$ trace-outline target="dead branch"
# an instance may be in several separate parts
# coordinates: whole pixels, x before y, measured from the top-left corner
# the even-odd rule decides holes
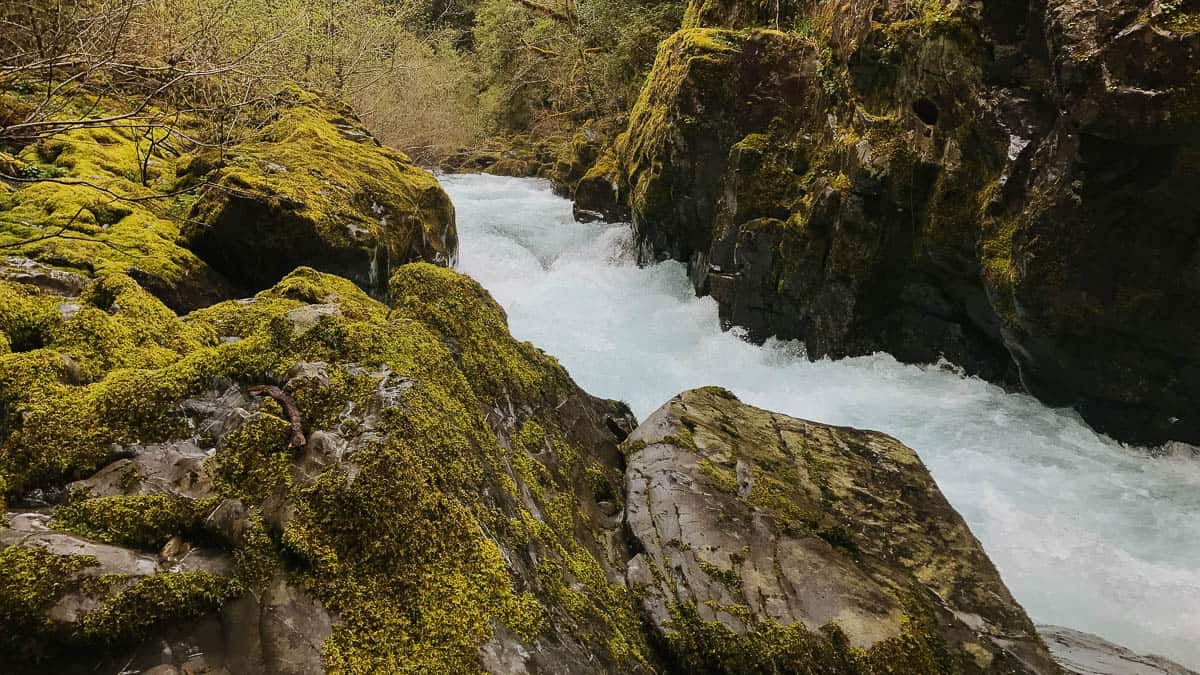
[[[307,442],[303,430],[301,413],[294,399],[288,394],[278,387],[273,385],[256,385],[249,388],[251,394],[257,396],[268,396],[277,401],[283,408],[292,426],[289,447],[297,448],[305,446]]]

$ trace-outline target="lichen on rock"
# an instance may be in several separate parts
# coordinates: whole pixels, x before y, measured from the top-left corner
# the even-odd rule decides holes
[[[885,435],[806,422],[743,405],[727,390],[709,388],[682,393],[654,413],[628,438],[627,524],[641,551],[630,563],[628,575],[654,630],[681,664],[695,672],[1000,673],[1058,673],[1028,618],[1010,595],[960,516],[945,501],[914,452]]]

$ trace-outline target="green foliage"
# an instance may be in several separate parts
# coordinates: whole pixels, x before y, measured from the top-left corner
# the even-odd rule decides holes
[[[557,18],[510,0],[484,0],[476,16],[474,34],[476,51],[488,89],[482,94],[485,107],[501,129],[527,129],[543,125],[558,126],[562,117],[581,123],[584,119],[623,113],[636,97],[641,80],[653,62],[657,44],[680,24],[683,3],[675,1],[657,2],[646,0],[586,0],[565,5],[569,9]]]

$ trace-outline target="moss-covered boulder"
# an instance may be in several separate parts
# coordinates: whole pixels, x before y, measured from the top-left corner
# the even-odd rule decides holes
[[[827,426],[771,413],[742,404],[726,390],[711,388],[684,392],[651,415],[627,440],[627,525],[641,552],[630,563],[628,576],[658,637],[687,672],[736,673],[1059,673],[1023,610],[1015,602],[960,516],[949,506],[914,452],[883,434]]]
[[[802,338],[814,359],[887,351],[908,362],[953,361],[970,373],[1032,392],[1050,404],[1075,406],[1097,429],[1137,443],[1200,442],[1200,353],[1193,338],[1200,326],[1195,285],[1200,137],[1194,64],[1200,45],[1191,6],[1127,0],[1098,9],[1075,1],[1032,10],[994,3],[842,4],[692,3],[687,28],[665,42],[628,126],[613,146],[614,170],[597,170],[580,185],[590,204],[614,194],[629,207],[644,257],[669,257],[688,262],[696,290],[717,298],[725,324],[746,326],[752,337]],[[778,21],[760,11],[789,13],[791,21]],[[748,27],[778,24],[788,32]]]
[[[799,105],[798,90],[791,84],[796,75],[782,76],[814,50],[798,38],[769,30],[745,35],[728,31],[687,28],[660,44],[658,59],[631,114],[628,131],[619,137],[615,150],[626,189],[625,196],[640,244],[655,255],[688,260],[696,253],[707,250],[724,175],[724,157],[747,130],[767,127],[773,113]]]
[[[576,220],[582,222],[601,220],[608,222],[624,222],[629,220],[629,213],[623,197],[625,188],[624,178],[612,148],[602,153],[576,184],[573,196],[573,213]]]
[[[178,191],[180,177],[176,174],[178,146],[160,130],[130,122],[69,129],[18,149],[0,168],[0,241],[4,255],[19,259],[3,266],[7,268],[30,267],[30,261],[55,271],[39,271],[43,278],[59,273],[89,278],[118,272],[132,277],[176,311],[188,311],[232,296],[230,283],[179,242],[181,221],[192,196]],[[80,99],[80,110],[69,109],[62,114],[98,117],[121,115],[130,103],[105,98],[98,101]],[[11,274],[27,276],[19,268]]]
[[[3,651],[3,672],[159,666],[199,669],[186,659],[204,651],[207,667],[243,672],[270,671],[291,655],[309,672],[638,672],[653,660],[623,575],[621,460],[617,445],[633,427],[627,407],[581,392],[553,359],[508,335],[503,311],[474,281],[427,263],[395,270],[389,286],[390,306],[373,300],[350,281],[302,268],[252,299],[225,302],[179,319],[124,277],[107,278],[86,292],[72,318],[62,318],[61,299],[11,287],[0,325],[6,340],[23,348],[0,358],[0,395],[6,413],[0,435],[0,484],[5,485],[9,526],[0,530],[0,633],[22,649]],[[98,547],[123,559],[148,560],[143,578],[117,582],[91,559]],[[188,558],[225,560],[200,577],[169,562]],[[115,337],[86,351],[71,337],[86,327]],[[43,545],[50,540],[80,542],[75,548]],[[31,518],[43,534],[29,538]]]
[[[416,166],[402,153],[379,145],[348,108],[294,88],[275,97],[274,112],[264,121],[264,132],[230,149],[206,178],[182,232],[188,247],[247,292],[267,288],[298,266],[306,265],[348,278],[378,297],[384,297],[391,270],[409,262],[426,261],[447,266],[456,255],[457,245],[453,205],[432,175]]]

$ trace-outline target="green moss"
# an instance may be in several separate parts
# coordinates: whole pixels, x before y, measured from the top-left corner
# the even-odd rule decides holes
[[[732,592],[737,593],[741,591],[742,583],[740,574],[736,568],[726,569],[702,559],[697,561],[700,569],[710,577],[718,581],[724,585]]]
[[[420,259],[446,264],[454,257],[457,245],[453,206],[433,175],[415,166],[403,153],[381,146],[365,132],[351,110],[295,88],[287,88],[276,97],[277,114],[266,120],[262,134],[231,149],[224,164],[210,180],[216,187],[203,189],[189,216],[184,235],[194,249],[223,266],[220,270],[245,285],[259,288],[272,284],[294,267],[308,264],[347,275],[367,289],[384,291],[392,267]]]
[[[57,529],[108,543],[157,551],[172,537],[194,531],[215,506],[215,500],[185,500],[162,495],[128,495],[94,498],[89,498],[85,495],[73,495],[68,502],[55,508],[52,526]]]
[[[564,389],[568,380],[565,373],[555,360],[528,343],[519,343],[508,336],[507,319],[502,308],[476,282],[454,272],[427,264],[416,264],[405,267],[393,277],[390,288],[392,301],[398,315],[426,324],[435,332],[451,340],[461,359],[464,375],[481,399],[518,398],[524,400],[550,400]]]
[[[79,299],[81,308],[55,331],[47,345],[70,356],[81,365],[87,379],[95,379],[112,370],[131,367],[152,368],[164,366],[205,345],[216,342],[212,332],[180,322],[175,314],[130,278],[119,273],[100,277],[85,288]]]
[[[1150,18],[1157,25],[1182,35],[1190,35],[1200,32],[1200,3],[1195,0],[1170,0],[1160,4],[1158,12]]]
[[[727,493],[736,494],[738,490],[736,477],[733,471],[719,466],[708,460],[702,460],[698,466],[700,472],[712,480],[718,488]]]
[[[140,274],[156,279],[168,293],[189,283],[189,277],[204,276],[206,267],[194,254],[177,244],[179,226],[166,212],[167,199],[157,200],[174,186],[174,158],[159,147],[144,168],[141,160],[150,147],[145,128],[131,122],[123,124],[75,128],[23,149],[20,158],[30,166],[39,166],[38,182],[23,184],[0,204],[0,244],[10,244],[31,239],[65,228],[65,236],[51,237],[10,248],[6,253],[27,257],[89,276],[94,274],[125,273],[136,268]],[[99,116],[123,112],[118,104],[108,99],[97,109],[64,112]]]
[[[99,608],[89,614],[81,621],[77,630],[78,638],[88,642],[107,643],[121,643],[132,642],[149,635],[156,628],[165,624],[202,616],[220,608],[223,604],[243,591],[235,580],[219,577],[203,571],[156,574],[139,579],[128,588],[105,600]],[[112,579],[112,583],[120,583],[119,579]]]
[[[836,624],[828,624],[817,630],[810,630],[799,624],[780,625],[769,621],[753,621],[737,607],[713,608],[731,614],[748,623],[745,632],[734,633],[719,621],[703,621],[694,605],[676,603],[670,607],[672,632],[667,637],[668,646],[684,668],[691,672],[746,674],[792,673],[812,675],[839,673],[858,675],[923,675],[927,673],[964,672],[959,668],[949,667],[937,639],[928,632],[932,627],[924,622],[906,621],[901,635],[878,643],[865,651],[851,646],[846,636]]]
[[[291,482],[290,466],[291,452],[288,445],[291,429],[290,423],[274,415],[260,412],[244,420],[237,429],[226,437],[218,452],[206,461],[205,465],[218,491],[224,496],[238,498],[251,504],[260,504],[277,488],[286,488]]]
[[[163,315],[154,331],[128,340],[187,352],[161,362],[149,347],[117,370],[96,369],[98,380],[78,387],[58,382],[58,354],[48,349],[0,357],[22,360],[31,376],[5,374],[15,385],[33,378],[41,391],[20,396],[18,423],[0,446],[0,474],[12,480],[8,493],[87,474],[108,460],[112,444],[151,443],[189,434],[177,410],[180,400],[207,391],[216,377],[247,385],[277,381],[297,361],[325,362],[328,383],[313,377],[291,388],[308,430],[331,428],[348,408],[364,410],[381,385],[370,373],[383,370],[406,382],[344,463],[307,482],[293,478],[287,423],[275,403],[267,403],[227,438],[205,465],[219,493],[259,505],[270,493],[283,493],[292,510],[281,532],[255,518],[241,541],[230,542],[240,587],[262,586],[277,569],[286,569],[341,619],[324,648],[328,666],[334,672],[470,672],[478,669],[478,649],[500,624],[531,641],[571,609],[596,629],[588,638],[610,646],[615,670],[645,658],[647,651],[631,595],[605,573],[605,548],[593,535],[584,501],[620,482],[617,472],[569,441],[556,422],[564,397],[576,391],[556,361],[508,335],[504,313],[477,283],[447,270],[419,263],[399,270],[392,281],[393,310],[373,300],[345,281],[302,268],[249,303],[225,302],[181,320]],[[236,592],[234,582],[166,576],[138,582],[88,619],[80,639],[130,640],[164,622],[209,611]],[[102,538],[150,546],[189,527],[186,519],[160,498],[74,501],[58,511],[62,526]],[[553,590],[543,594],[506,557],[523,545],[556,564],[545,572]],[[312,302],[336,302],[342,310],[300,333],[294,332],[286,312]],[[507,434],[495,411],[516,409],[512,438],[501,444],[496,434]],[[203,336],[203,340],[169,343],[173,335]],[[520,500],[532,493],[540,520]],[[241,337],[240,341],[216,345],[216,335]],[[344,428],[350,438],[362,430]]]
[[[24,352],[39,348],[50,342],[52,333],[63,321],[57,309],[58,299],[35,294],[15,284],[7,283],[0,283],[0,331],[5,335],[7,348],[5,352]]]
[[[8,657],[16,657],[36,649],[35,643],[54,630],[45,612],[63,596],[79,588],[81,583],[79,573],[98,564],[95,558],[90,556],[58,556],[39,547],[13,546],[0,550],[0,626],[5,627],[0,633],[0,647]]]
[[[675,109],[677,98],[695,81],[718,83],[726,76],[737,50],[737,34],[730,31],[694,28],[679,31],[660,44],[657,61],[630,114],[629,132],[617,138],[616,152],[630,188],[628,202],[637,223],[670,211],[671,199],[669,168],[658,159],[665,151],[670,139],[699,125],[718,126],[723,122],[719,119],[691,120],[682,118]],[[710,101],[714,109],[721,109],[719,101]]]
[[[752,624],[745,633],[735,634],[718,622],[702,621],[694,605],[676,604],[671,608],[673,633],[668,636],[669,647],[688,671],[739,674],[787,672],[809,674],[836,672],[843,673],[863,673],[860,657],[848,644],[844,636],[836,626],[830,625],[817,632],[811,632],[796,624],[781,626],[771,623]]]

